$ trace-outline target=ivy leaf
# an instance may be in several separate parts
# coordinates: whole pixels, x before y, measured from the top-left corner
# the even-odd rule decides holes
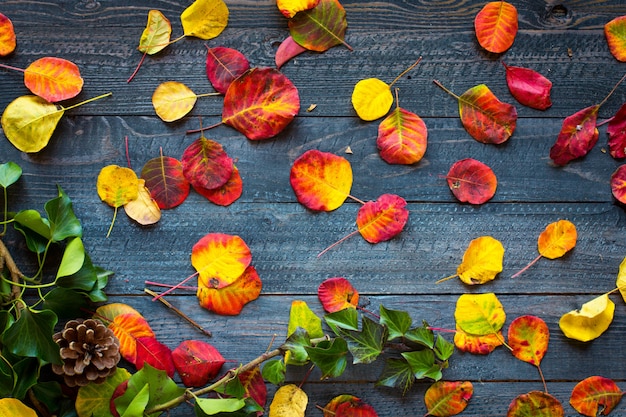
[[[5,348],[14,355],[39,358],[43,361],[56,364],[62,364],[58,345],[51,339],[58,319],[55,313],[49,310],[35,311],[28,308],[21,310],[20,316],[2,335],[2,342]]]
[[[434,333],[429,327],[427,323],[424,323],[422,327],[418,327],[411,329],[404,334],[407,340],[428,348],[432,350],[435,346],[435,340]]]
[[[81,268],[85,259],[85,251],[83,243],[80,238],[74,238],[66,245],[57,273],[56,278],[64,277],[72,275],[78,272]],[[91,289],[91,285],[90,287],[86,289]]]
[[[350,50],[352,49],[344,40],[347,23],[345,10],[338,0],[319,0],[318,4],[313,8],[296,13],[288,22],[291,37],[299,44],[307,49],[319,52],[323,52],[336,45],[343,44]]]
[[[358,314],[356,310],[357,309],[347,308],[325,315],[324,318],[325,322],[329,325],[335,334],[340,335],[340,329],[358,331]]]
[[[301,327],[297,327],[289,336],[283,346],[287,351],[285,357],[285,363],[292,365],[303,365],[307,363],[309,358],[306,348],[307,347],[311,346],[310,338],[309,335],[305,329]]]
[[[412,386],[415,380],[412,368],[406,360],[393,358],[388,358],[385,363],[385,367],[376,384],[376,385],[394,388],[401,388],[404,396]]]
[[[89,255],[85,254],[84,256],[84,260],[79,270],[70,275],[57,277],[56,284],[59,286],[67,289],[87,291],[90,292],[99,288],[99,280],[103,277],[105,286],[107,278],[112,272],[103,270],[93,265]]]
[[[410,316],[407,312],[403,311],[387,309],[381,304],[379,309],[380,313],[380,324],[385,325],[388,331],[388,339],[391,340],[402,337],[408,332],[412,324],[412,320]]]
[[[0,164],[0,186],[5,189],[16,182],[20,178],[22,174],[22,170],[20,166],[13,162],[9,162]]]
[[[435,359],[435,355],[432,350],[425,349],[420,351],[402,352],[401,355],[407,360],[416,379],[422,379],[428,377],[436,381],[442,378],[441,365],[437,364]]]
[[[340,333],[346,340],[348,344],[348,348],[353,357],[353,364],[363,363],[365,364],[373,362],[382,352],[384,344],[387,339],[387,332],[385,327],[364,316],[362,319],[362,331],[346,330],[339,328]]]
[[[578,383],[571,392],[570,403],[576,411],[585,416],[593,417],[601,415],[608,415],[620,402],[624,394],[613,380],[600,376],[591,376]]]
[[[79,416],[107,417],[111,417],[110,405],[111,397],[118,386],[129,379],[131,375],[126,369],[118,367],[114,373],[108,376],[102,384],[89,384],[79,388],[75,404],[76,410]]]
[[[45,251],[50,239],[50,225],[48,220],[41,217],[40,213],[35,210],[25,210],[17,213],[14,217],[14,228],[20,232],[25,238],[28,249],[33,252],[39,254],[43,253]]]
[[[13,369],[15,377],[15,385],[13,386],[11,395],[17,398],[24,399],[26,398],[30,389],[36,384],[40,371],[41,363],[40,358],[28,357],[20,360],[13,364]]]
[[[217,37],[226,28],[229,15],[229,11],[227,5],[221,0],[196,0],[184,10],[180,17],[183,29],[184,35],[196,37],[204,40],[208,40]]]
[[[271,383],[275,385],[280,385],[284,382],[285,378],[286,370],[286,366],[282,359],[280,360],[270,360],[265,363],[262,368],[262,375],[264,379]]]
[[[321,379],[331,378],[335,378],[341,375],[344,371],[347,365],[347,360],[346,356],[348,352],[348,347],[346,341],[341,338],[336,338],[329,341],[323,341],[315,346],[303,346],[312,362],[321,370],[322,374]]]
[[[50,237],[53,242],[58,242],[70,237],[82,237],[82,227],[80,222],[73,211],[73,205],[71,200],[59,185],[58,187],[58,197],[50,200],[44,205],[50,224]]]
[[[308,306],[305,301],[297,300],[293,300],[291,306],[288,327],[288,336],[290,337],[295,334],[299,348],[295,352],[294,357],[288,354],[285,357],[285,363],[290,364],[293,359],[297,363],[301,363],[306,362],[306,351],[302,350],[298,352],[299,349],[303,349],[304,345],[310,345],[310,341],[305,339],[312,338],[318,338],[324,335],[321,324],[321,320]],[[303,328],[306,337],[302,337],[302,332],[298,330]]]
[[[84,313],[83,309],[87,309],[89,300],[85,294],[71,289],[61,287],[57,287],[46,293],[44,303],[44,308],[51,310],[60,318],[65,318],[69,319],[81,316],[81,313]]]
[[[440,335],[437,335],[435,343],[434,350],[433,350],[435,354],[439,360],[444,361],[448,360],[454,352],[454,344],[449,342],[444,338]]]

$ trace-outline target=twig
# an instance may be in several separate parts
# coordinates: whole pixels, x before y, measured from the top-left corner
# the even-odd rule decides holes
[[[151,290],[146,288],[144,292],[150,295],[155,299],[158,300],[175,313],[179,316],[184,319],[191,324],[191,325],[199,330],[208,337],[212,337],[212,333],[208,330],[205,329],[199,324],[183,312],[174,306],[162,297],[159,297],[157,293]]]
[[[20,279],[24,277],[24,275],[19,269],[15,263],[10,253],[2,241],[0,239],[0,272],[4,267],[5,264],[8,269],[11,277],[11,281],[13,282],[11,293],[11,299],[15,300],[20,298],[22,290],[20,286],[18,286]]]

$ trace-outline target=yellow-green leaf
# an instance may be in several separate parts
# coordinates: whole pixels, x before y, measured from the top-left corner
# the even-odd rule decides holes
[[[607,330],[613,319],[615,307],[615,304],[609,299],[608,294],[604,294],[582,305],[581,309],[571,311],[562,316],[559,322],[559,326],[566,337],[585,342],[592,340],[598,337]]]
[[[468,334],[481,336],[491,334],[496,334],[503,326],[506,320],[506,315],[502,305],[494,293],[486,293],[484,294],[463,294],[458,298],[454,315],[457,326],[462,330]]]
[[[97,179],[97,189],[99,197],[105,202],[111,206],[116,208],[124,205],[138,197],[138,179],[135,173],[131,169],[114,165],[110,165],[101,169]]]
[[[269,417],[304,417],[307,404],[308,404],[308,398],[305,392],[294,384],[290,384],[280,387],[276,392],[269,409]]]
[[[155,90],[152,97],[152,103],[157,115],[165,122],[172,122],[180,119],[192,110],[197,100],[197,95],[188,87],[183,83],[172,81],[168,81],[159,85]]]
[[[208,40],[217,37],[224,30],[228,23],[229,11],[227,5],[221,0],[197,0],[184,10],[181,16],[181,20],[185,36],[193,36],[201,39]]]
[[[148,14],[148,19],[146,27],[143,32],[139,43],[138,50],[143,53],[150,55],[156,54],[167,46],[169,43],[172,30],[170,21],[158,10],[150,10]]]
[[[132,375],[125,369],[121,368],[117,368],[115,372],[111,375],[101,384],[92,383],[82,387],[78,391],[75,404],[76,411],[79,417],[111,417],[110,406],[111,397],[118,385],[129,379]]]
[[[323,337],[324,333],[322,329],[321,320],[308,306],[305,301],[298,300],[292,301],[288,326],[288,336],[292,334],[298,326],[306,330],[310,338],[316,338]]]
[[[619,267],[619,270],[618,275],[616,281],[616,285],[624,301],[626,301],[626,256],[622,261]]]

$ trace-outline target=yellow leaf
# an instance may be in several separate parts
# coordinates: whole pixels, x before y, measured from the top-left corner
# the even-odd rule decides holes
[[[0,416],[23,417],[37,417],[37,413],[29,407],[23,404],[20,400],[13,398],[4,398],[0,400]]]
[[[116,208],[124,205],[138,197],[138,179],[134,171],[128,168],[121,167],[116,165],[110,165],[103,168],[100,172],[97,179],[97,191],[100,198],[109,205]]]
[[[107,377],[105,381],[101,384],[92,383],[79,388],[75,403],[76,410],[79,417],[101,417],[112,416],[110,409],[111,398],[116,388],[122,383],[130,379],[131,375],[126,369],[118,367],[114,373]]]
[[[357,114],[362,120],[369,121],[373,121],[387,114],[393,103],[393,97],[389,85],[377,78],[370,78],[359,81],[355,86],[352,95],[352,104]]]
[[[309,335],[310,338],[316,338],[323,337],[324,333],[322,329],[321,320],[308,306],[305,301],[297,300],[293,300],[291,307],[288,328],[288,336],[292,334],[296,329],[298,327],[305,329]]]
[[[317,6],[320,0],[277,0],[276,2],[278,8],[285,17],[290,18],[294,17],[297,12],[308,10],[313,8]]]
[[[229,11],[227,5],[221,0],[197,0],[181,13],[181,19],[184,35],[197,37],[206,40],[217,37],[224,30],[228,23]]]
[[[138,183],[138,197],[124,205],[124,210],[129,217],[142,225],[150,225],[159,221],[161,217],[161,212],[158,205],[151,196],[149,191],[145,186],[145,180],[139,178]]]
[[[294,384],[288,384],[279,388],[276,393],[269,408],[269,417],[304,417],[307,404],[308,404],[308,398],[305,392]]]
[[[504,247],[499,241],[489,236],[482,236],[471,241],[463,257],[462,263],[457,267],[457,273],[462,282],[470,285],[477,284],[481,284],[493,280],[496,276],[503,268]]]
[[[562,316],[559,322],[559,326],[566,337],[585,342],[592,340],[600,336],[603,332],[607,330],[613,319],[615,304],[609,299],[608,294],[604,294],[582,305],[581,309],[571,311]]]
[[[548,225],[544,231],[540,235],[538,239],[538,252],[544,257],[550,259],[555,259],[561,257],[570,250],[575,247],[577,238],[577,232],[574,224],[567,220],[559,220]]]
[[[156,88],[153,94],[152,99],[153,106],[157,114],[163,121],[168,122],[179,120],[192,110],[197,100],[197,96],[192,90],[182,83],[173,81],[169,81],[161,84]]]
[[[483,294],[463,294],[458,298],[455,310],[454,316],[458,327],[465,332],[472,335],[481,336],[492,334],[497,334],[503,326],[506,320],[506,315],[502,305],[494,293],[487,293]]]
[[[616,282],[616,285],[624,301],[626,301],[626,256],[621,263],[619,267],[619,270]]]
[[[170,22],[159,10],[150,10],[148,14],[148,21],[140,39],[138,50],[149,55],[155,54],[165,48],[169,43],[172,30]]]

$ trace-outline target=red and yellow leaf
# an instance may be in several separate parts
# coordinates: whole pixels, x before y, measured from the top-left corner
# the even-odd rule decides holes
[[[467,333],[460,328],[458,324],[456,326],[456,331],[454,337],[454,343],[457,348],[462,351],[477,355],[486,355],[490,353],[499,346],[503,345],[504,341],[503,336],[501,331],[484,335],[474,335]]]
[[[598,111],[601,105],[594,105],[581,110],[565,118],[563,122],[561,130],[554,145],[551,147],[549,156],[555,164],[562,166],[575,159],[585,156],[594,146],[597,142],[599,137],[599,133],[596,127]]]
[[[124,205],[138,197],[138,189],[139,181],[134,171],[128,168],[122,167],[115,165],[110,165],[101,169],[97,179],[97,191],[101,200],[113,207],[117,208]]]
[[[585,416],[594,417],[601,415],[608,415],[620,402],[624,394],[613,380],[600,376],[591,376],[578,383],[572,391],[570,399],[570,405],[579,413]]]
[[[626,16],[620,16],[607,23],[604,27],[604,32],[611,54],[619,61],[626,62]]]
[[[276,0],[277,6],[281,13],[287,18],[291,18],[295,16],[299,12],[311,9],[317,6],[320,0]]]
[[[387,163],[394,164],[412,164],[421,160],[425,153],[427,145],[427,127],[421,118],[416,114],[396,106],[394,111],[381,122],[378,128],[377,146],[381,156]]]
[[[142,225],[150,225],[158,222],[161,217],[161,212],[159,207],[155,200],[151,196],[149,191],[145,186],[145,180],[139,178],[138,183],[138,197],[135,199],[130,201],[124,205],[124,210],[129,217]]]
[[[446,417],[456,415],[464,411],[469,401],[473,395],[473,386],[471,382],[467,381],[437,381],[427,389],[424,399],[428,412],[426,416]]]
[[[242,195],[243,189],[243,183],[239,171],[236,167],[233,167],[233,172],[231,177],[225,184],[218,188],[208,189],[197,187],[193,187],[198,193],[206,198],[213,203],[222,206],[228,206],[234,202]]]
[[[208,310],[221,315],[235,315],[239,314],[245,305],[249,302],[257,299],[262,289],[262,283],[254,267],[249,266],[240,277],[234,280],[231,284],[224,286],[214,286],[215,280],[210,280],[207,286],[200,283],[198,288],[197,295],[200,305]]]
[[[298,113],[300,109],[300,102],[298,90],[287,77],[276,69],[268,68],[252,68],[231,83],[225,95],[222,116],[222,122],[234,128],[252,140],[261,140],[271,138],[282,132]]]
[[[492,198],[495,194],[497,186],[497,179],[491,168],[485,164],[477,160],[470,158],[466,158],[453,164],[446,177],[449,188],[457,199],[462,202],[467,202],[471,204],[483,204]]]
[[[609,152],[612,157],[618,159],[626,158],[626,102],[608,122],[607,128]]]
[[[611,177],[611,187],[612,193],[616,200],[623,204],[626,204],[626,165],[621,165],[614,171]]]
[[[245,391],[245,397],[251,398],[262,407],[265,407],[267,399],[267,387],[263,378],[260,367],[258,366],[247,371],[238,373],[238,377]]]
[[[72,62],[61,58],[51,57],[44,57],[33,62],[24,70],[24,82],[27,88],[34,94],[41,97],[50,102],[56,102],[72,98],[80,93],[84,82],[80,74],[79,68]]]
[[[229,14],[229,9],[223,0],[196,0],[183,11],[180,17],[185,36],[191,36],[206,40],[212,39],[220,35],[227,26]]]
[[[509,90],[515,99],[523,105],[539,110],[545,110],[552,105],[550,94],[552,86],[552,82],[536,71],[526,68],[514,66],[509,66],[503,63],[506,70],[506,79]]]
[[[378,243],[384,241],[390,240],[402,231],[408,219],[409,212],[406,208],[406,201],[402,198],[393,194],[383,194],[375,201],[368,201],[358,210],[356,222],[358,229],[365,240],[371,243]]]
[[[330,313],[342,310],[348,308],[356,308],[358,305],[359,297],[359,293],[351,284],[348,280],[342,277],[335,277],[324,280],[318,288],[318,297],[325,311]]]
[[[549,338],[549,329],[545,322],[539,317],[528,315],[517,317],[511,324],[508,330],[508,343],[512,350],[512,354],[518,359],[536,366],[539,366],[548,348]]]
[[[555,259],[561,257],[576,246],[577,236],[576,226],[571,222],[567,220],[559,220],[548,225],[544,231],[540,235],[538,239],[538,252],[544,257],[550,259]]]
[[[375,410],[372,406],[362,401],[361,399],[356,398],[341,402],[336,408],[335,417],[379,417]]]
[[[338,406],[346,402],[351,401],[357,401],[361,400],[357,397],[349,394],[343,394],[335,397],[329,401],[327,405],[323,409],[323,417],[335,417]]]
[[[347,26],[346,13],[341,3],[337,0],[319,0],[318,4],[314,8],[302,11],[289,20],[288,24],[291,37],[299,44],[307,49],[319,52],[325,51],[336,45],[342,44],[351,49],[345,42],[344,38]]]
[[[10,54],[15,50],[16,46],[16,37],[14,29],[12,22],[8,17],[1,13],[0,14],[0,56],[6,56]]]
[[[197,95],[188,87],[182,83],[174,81],[168,81],[160,84],[155,90],[152,96],[152,103],[156,113],[164,122],[172,122],[180,119],[190,112],[193,108],[197,100]]]
[[[171,350],[165,345],[160,342],[154,337],[141,337],[136,339],[137,355],[134,365],[140,370],[146,363],[157,369],[165,371],[169,377],[173,377],[175,371],[175,367],[172,358]]]
[[[207,47],[206,72],[209,80],[215,90],[222,94],[226,94],[229,86],[234,80],[249,70],[250,66],[249,62],[245,56],[240,52],[234,49],[221,46],[212,48]]]
[[[219,143],[204,137],[200,137],[186,148],[182,156],[183,174],[190,184],[197,188],[214,189],[225,185],[232,176],[234,166],[233,161],[227,154]]]
[[[496,53],[500,53],[504,52],[511,47],[515,39],[518,28],[518,16],[517,9],[510,3],[503,1],[495,1],[486,4],[480,12],[476,15],[474,23],[477,38],[480,45],[489,52]]]
[[[200,239],[192,248],[191,262],[193,266],[199,273],[198,286],[216,289],[225,287],[235,282],[244,272],[250,264],[252,258],[250,250],[244,241],[239,236],[220,233],[209,233]]]
[[[146,186],[149,190],[152,197],[161,209],[170,209],[179,205],[186,199],[189,193],[190,185],[188,181],[184,176],[182,163],[173,157],[161,156],[150,160],[144,165],[141,171],[141,178],[145,180]]]
[[[172,30],[170,21],[158,10],[150,10],[148,13],[148,18],[146,26],[140,38],[138,49],[141,52],[150,55],[156,54],[163,49],[169,44]]]
[[[542,391],[532,391],[528,393],[520,395],[513,400],[509,406],[507,417],[562,417],[565,415],[561,403],[554,397]]]
[[[481,84],[469,89],[458,98],[459,106],[459,112],[462,123],[467,132],[476,140],[483,143],[496,144],[501,144],[508,140],[515,130],[517,118],[517,112],[514,106],[500,101],[485,84]]]
[[[311,210],[326,211],[332,211],[341,206],[350,193],[353,178],[350,164],[345,158],[329,153],[316,150],[309,150],[294,161],[290,174],[290,182],[299,202]]]
[[[454,315],[457,327],[469,334],[478,336],[482,336],[492,334],[497,334],[503,326],[506,320],[506,315],[503,306],[494,293],[487,293],[483,294],[464,294],[459,297],[456,304]]]
[[[275,56],[275,61],[277,69],[279,69],[287,62],[296,56],[308,50],[307,49],[298,44],[290,35],[278,46]]]
[[[176,369],[183,383],[187,387],[198,387],[206,385],[206,383],[216,377],[225,361],[225,360],[218,350],[209,343],[199,340],[185,340],[177,347],[172,352],[172,358]]]

